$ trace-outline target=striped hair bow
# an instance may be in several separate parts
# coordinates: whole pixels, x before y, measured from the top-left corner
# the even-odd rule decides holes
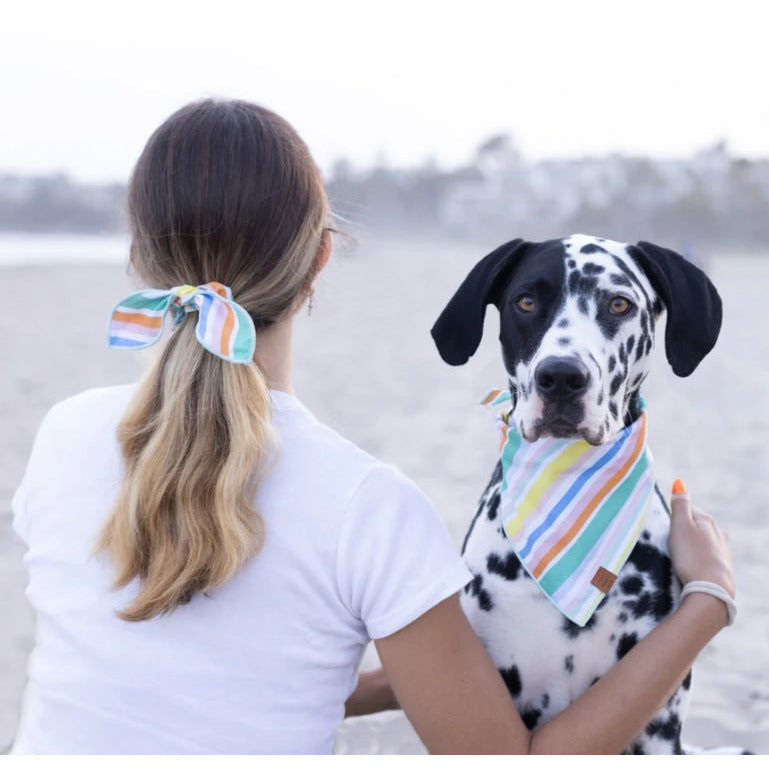
[[[169,311],[175,312],[175,325],[179,325],[189,312],[199,312],[195,330],[198,341],[208,350],[219,357],[232,362],[250,364],[253,358],[256,338],[254,323],[247,311],[233,300],[231,289],[217,282],[211,282],[199,286],[183,285],[166,290],[146,289],[131,294],[118,302],[111,314],[109,324],[109,347],[119,349],[138,349],[147,347],[155,343],[163,333],[165,317]]]
[[[532,443],[522,439],[506,412],[498,417],[501,439],[502,477],[499,512],[504,531],[520,562],[545,595],[563,615],[581,627],[586,624],[614,583],[637,541],[653,494],[655,482],[651,455],[646,445],[647,418],[645,409],[639,418],[603,445],[593,446],[580,439],[541,438]],[[498,404],[510,399],[510,393],[496,390],[488,393],[481,403]]]

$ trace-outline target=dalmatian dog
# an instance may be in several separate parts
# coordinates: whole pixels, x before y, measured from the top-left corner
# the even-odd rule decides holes
[[[665,348],[667,358],[677,376],[688,376],[715,345],[722,320],[719,294],[704,273],[675,252],[646,242],[630,245],[596,237],[577,235],[536,244],[518,239],[502,245],[474,266],[431,330],[442,359],[451,365],[464,365],[481,341],[486,307],[491,303],[499,309],[502,356],[508,374],[512,408],[510,419],[525,440],[534,441],[543,436],[581,438],[593,445],[603,444],[641,414],[640,388],[648,374],[657,323],[666,312]],[[502,469],[497,463],[461,549],[474,578],[462,595],[463,608],[501,673],[526,725],[531,729],[543,724],[580,696],[677,606],[681,587],[673,571],[668,549],[669,511],[660,490],[656,487],[638,541],[606,597],[583,628],[569,620],[554,607],[521,565],[503,531],[499,507]],[[684,752],[680,739],[691,680],[691,671],[668,702],[626,749],[631,754],[678,754]]]

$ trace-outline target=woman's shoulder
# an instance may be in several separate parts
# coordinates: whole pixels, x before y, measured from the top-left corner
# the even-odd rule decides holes
[[[41,429],[72,423],[77,424],[79,430],[87,429],[89,425],[100,422],[116,413],[120,414],[126,407],[136,388],[136,383],[95,388],[90,388],[57,401],[48,409],[41,423]]]
[[[64,398],[53,404],[49,410],[48,414],[61,415],[74,414],[89,410],[100,410],[110,406],[119,408],[127,404],[134,393],[137,383],[90,388]]]
[[[85,435],[106,425],[117,424],[125,410],[136,388],[136,383],[88,389],[58,401],[51,406],[45,415],[38,430],[38,437],[44,437],[48,434],[66,432],[72,437],[76,435]]]
[[[357,490],[363,485],[380,489],[413,486],[410,480],[394,466],[380,460],[330,426],[320,421],[295,397],[286,393],[271,391],[274,417],[279,436],[279,461],[285,471],[300,479],[302,483],[309,486],[324,487],[330,491],[334,488],[341,494],[352,498]]]

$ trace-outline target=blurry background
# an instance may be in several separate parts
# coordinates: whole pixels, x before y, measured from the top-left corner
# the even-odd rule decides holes
[[[496,339],[496,318],[489,318],[483,346],[467,366],[453,370],[441,363],[428,335],[431,324],[472,264],[500,242],[518,236],[543,239],[581,231],[626,241],[651,240],[678,250],[707,270],[725,299],[725,320],[720,343],[692,377],[679,381],[669,372],[661,349],[647,389],[651,439],[661,484],[683,475],[697,502],[729,530],[736,556],[740,611],[738,623],[715,640],[698,661],[686,737],[701,744],[735,743],[769,753],[769,617],[766,611],[769,487],[769,329],[764,312],[769,284],[769,60],[760,10],[754,2],[559,2],[323,2],[71,2],[33,2],[5,11],[0,30],[0,267],[4,304],[0,325],[0,596],[0,750],[13,737],[34,625],[24,597],[23,550],[10,527],[10,498],[22,474],[37,424],[51,404],[85,388],[132,381],[148,358],[106,350],[105,319],[113,303],[135,285],[126,270],[127,244],[123,200],[129,171],[150,133],[178,106],[203,96],[237,97],[259,102],[287,117],[305,139],[320,165],[345,236],[319,284],[312,316],[299,318],[296,357],[297,393],[318,416],[370,452],[401,467],[430,495],[459,543],[495,459],[494,415],[473,405],[488,387],[505,384]],[[338,751],[409,752],[420,747],[401,714],[346,721],[340,733]]]

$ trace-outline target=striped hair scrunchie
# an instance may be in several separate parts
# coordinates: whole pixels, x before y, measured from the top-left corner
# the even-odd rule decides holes
[[[183,285],[166,290],[156,289],[145,289],[131,294],[116,304],[110,315],[108,333],[108,347],[115,349],[141,349],[156,343],[163,333],[165,317],[170,310],[175,313],[175,326],[179,325],[190,312],[198,312],[195,330],[196,337],[202,346],[215,355],[230,362],[248,364],[252,362],[256,340],[256,332],[252,318],[244,308],[232,300],[232,289],[217,282],[211,282],[199,286]]]

